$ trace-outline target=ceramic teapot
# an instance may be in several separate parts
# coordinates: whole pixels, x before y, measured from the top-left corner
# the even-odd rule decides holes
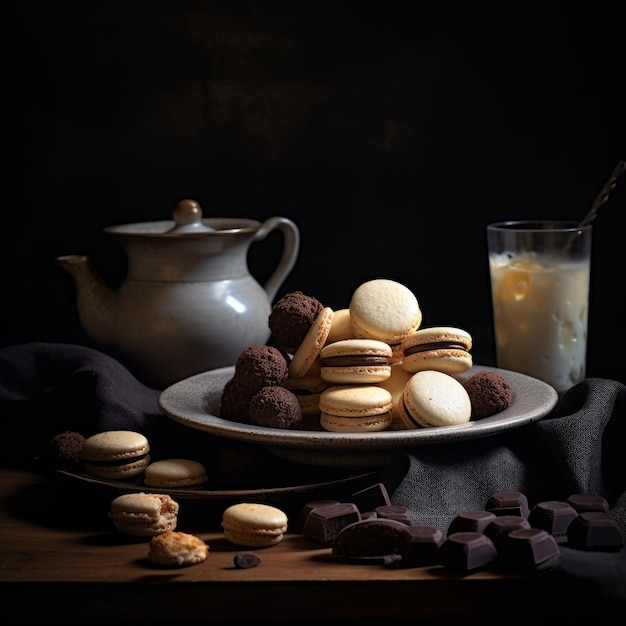
[[[266,343],[270,337],[268,319],[275,295],[296,262],[300,243],[300,233],[295,223],[284,217],[271,217],[263,222],[245,218],[203,218],[199,204],[193,200],[181,200],[172,212],[173,220],[126,224],[104,228],[104,232],[113,237],[126,253],[128,264],[126,276],[118,289],[113,291],[96,270],[89,257],[82,255],[58,256],[54,262],[74,278],[79,319],[86,333],[120,359],[136,377],[152,387],[162,389],[182,379],[207,370],[233,365],[242,350],[251,345]],[[263,286],[254,279],[248,267],[248,251],[252,243],[262,241],[275,229],[283,234],[282,251],[278,263]]]

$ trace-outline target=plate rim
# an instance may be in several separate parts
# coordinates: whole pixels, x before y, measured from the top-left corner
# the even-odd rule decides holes
[[[199,373],[172,384],[161,392],[158,399],[159,408],[166,417],[185,426],[210,434],[242,442],[271,446],[317,450],[381,450],[480,438],[492,435],[538,421],[550,413],[557,403],[559,395],[551,385],[530,376],[490,366],[475,364],[469,370],[454,377],[462,381],[481,369],[498,372],[508,380],[513,392],[513,403],[509,408],[493,416],[475,420],[459,425],[414,429],[389,430],[375,433],[337,433],[325,431],[297,430],[285,430],[245,424],[221,418],[205,409],[209,392],[202,395],[200,389],[208,387],[212,379],[224,379],[224,383],[234,374],[234,366],[223,367]],[[212,391],[214,395],[221,392],[219,388]]]
[[[203,500],[228,500],[248,498],[260,498],[298,495],[334,487],[339,487],[364,480],[373,476],[377,473],[370,469],[363,469],[358,472],[349,473],[345,476],[329,480],[306,483],[299,485],[292,485],[276,487],[223,489],[200,489],[196,488],[172,489],[157,487],[149,487],[141,483],[117,481],[97,478],[82,472],[75,472],[58,468],[55,472],[58,476],[91,486],[104,487],[124,492],[145,492],[166,494],[176,499]]]

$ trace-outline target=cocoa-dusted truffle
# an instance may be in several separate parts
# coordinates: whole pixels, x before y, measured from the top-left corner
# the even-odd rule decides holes
[[[268,319],[269,328],[277,345],[292,354],[297,350],[311,326],[323,308],[323,304],[319,300],[300,291],[295,291],[284,296],[274,304]]]
[[[503,376],[496,372],[488,370],[479,370],[468,379],[464,385],[469,396],[472,408],[472,417],[476,419],[488,417],[504,410],[510,406],[513,400],[512,391],[508,382]]]
[[[80,455],[85,438],[82,434],[72,431],[67,431],[56,435],[49,441],[47,453],[48,460],[52,466],[61,469],[76,470],[82,462]]]
[[[239,383],[237,378],[233,377],[227,381],[222,392],[220,412],[220,417],[233,421],[244,423],[249,423],[249,409],[250,401],[254,393]]]
[[[244,349],[236,361],[234,377],[239,385],[247,389],[252,395],[265,386],[281,386],[288,376],[288,364],[287,357],[278,348],[263,344],[256,344]]]
[[[254,395],[250,403],[250,422],[259,426],[284,429],[293,429],[301,423],[303,418],[302,410],[297,398],[294,393],[283,387],[275,386],[266,386]]]

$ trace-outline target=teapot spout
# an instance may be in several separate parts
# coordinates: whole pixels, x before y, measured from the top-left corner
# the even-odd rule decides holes
[[[73,277],[76,287],[76,301],[79,318],[84,329],[96,342],[105,345],[113,345],[113,328],[116,294],[95,270],[91,261],[86,255],[67,255],[55,258],[55,264],[67,272]]]

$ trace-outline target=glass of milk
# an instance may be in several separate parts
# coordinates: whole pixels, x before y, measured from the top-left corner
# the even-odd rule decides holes
[[[592,226],[579,227],[576,222],[540,221],[511,221],[488,224],[487,237],[497,361],[497,367],[526,374],[550,384],[560,394],[585,378],[586,366]]]

